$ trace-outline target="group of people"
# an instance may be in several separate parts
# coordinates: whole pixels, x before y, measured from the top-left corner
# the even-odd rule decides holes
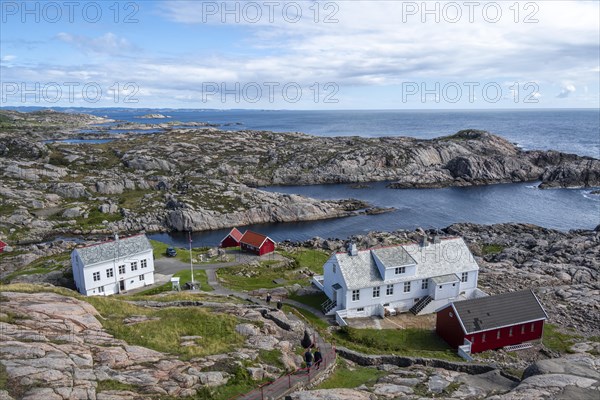
[[[319,370],[323,359],[319,348],[316,348],[314,352],[315,353],[311,352],[310,348],[305,352],[304,357],[307,368],[309,369],[313,366],[313,362],[317,370]]]
[[[266,302],[269,306],[272,299],[272,297],[270,293],[267,293],[266,298]],[[283,305],[281,299],[278,299],[276,305],[278,310],[281,310]]]

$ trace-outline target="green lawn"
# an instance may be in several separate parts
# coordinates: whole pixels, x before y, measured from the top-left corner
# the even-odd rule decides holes
[[[376,383],[379,378],[387,374],[384,372],[372,367],[365,367],[357,366],[349,368],[345,360],[338,357],[336,369],[333,374],[316,388],[318,389],[351,388],[354,388],[363,385],[371,386]]]
[[[298,267],[308,269],[316,274],[323,274],[323,266],[329,257],[329,254],[321,250],[298,248],[290,252],[282,251],[277,251],[282,255],[295,261]]]
[[[85,299],[96,308],[103,317],[100,321],[106,329],[118,339],[122,339],[131,344],[147,347],[155,350],[179,355],[185,359],[202,356],[232,351],[237,347],[243,344],[244,338],[235,332],[235,326],[239,321],[234,317],[228,314],[214,313],[198,307],[173,308],[154,310],[134,305],[113,297],[90,297]],[[123,325],[123,319],[134,315],[144,315],[150,317],[158,317],[159,319],[131,325]],[[196,346],[180,346],[180,340],[181,336],[201,336],[195,340]]]
[[[297,283],[303,285],[308,284],[309,280],[291,267],[272,267],[278,261],[263,261],[259,267],[244,265],[220,269],[217,274],[224,286],[233,290],[248,291],[256,290],[262,288],[266,289],[291,285]],[[280,278],[286,279],[284,283],[278,284],[273,281]],[[249,273],[249,277],[243,275]]]
[[[330,325],[325,321],[321,319],[309,311],[299,308],[290,305],[284,304],[283,308],[284,312],[292,312],[310,324],[314,328],[318,330],[321,335],[327,335],[326,330]]]
[[[462,360],[450,346],[433,331],[424,329],[412,328],[394,330],[390,329],[379,330],[375,329],[360,329],[348,327],[345,327],[333,333],[333,337],[338,344],[363,352],[373,354],[380,354],[391,353],[404,356],[430,358],[436,358],[460,361]]]
[[[150,240],[153,250],[154,258],[158,259],[166,257],[166,249],[169,247],[175,247],[177,252],[176,259],[184,263],[189,264],[190,262],[190,255],[189,248],[184,248],[172,246],[165,243],[154,240]],[[223,259],[217,258],[209,260],[207,259],[206,254],[210,248],[202,247],[198,248],[192,248],[192,255],[195,261],[194,264],[199,264],[223,262],[230,261],[231,257],[230,255],[226,255]],[[203,255],[205,260],[208,260],[201,263],[199,262],[201,254]]]
[[[329,298],[323,293],[317,294],[300,296],[293,293],[288,296],[289,299],[294,300],[312,307],[318,310],[321,310],[321,305]]]
[[[483,255],[496,254],[501,252],[504,248],[504,246],[497,244],[484,244],[482,247],[482,253]]]
[[[213,291],[212,287],[208,285],[208,279],[205,270],[194,270],[194,280],[200,283],[200,290],[208,292]],[[167,292],[172,290],[172,285],[170,281],[160,286],[139,293],[139,295],[155,295],[160,293]],[[173,275],[175,277],[180,277],[180,286],[183,290],[184,285],[191,280],[191,272],[189,269],[180,271]]]

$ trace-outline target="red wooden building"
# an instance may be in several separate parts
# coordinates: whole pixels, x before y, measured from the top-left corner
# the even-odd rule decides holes
[[[244,234],[240,240],[240,246],[242,251],[247,251],[261,256],[273,252],[275,249],[275,242],[267,236],[254,232],[248,230]]]
[[[220,247],[223,248],[227,248],[236,247],[240,246],[240,241],[243,235],[238,229],[234,227],[228,234],[220,243]]]
[[[451,303],[437,311],[436,333],[452,346],[456,348],[466,345],[465,351],[475,353],[521,343],[542,338],[544,322],[548,317],[538,299],[531,290],[524,290]]]
[[[0,253],[3,253],[4,251],[4,249],[7,245],[8,247],[8,244],[2,241],[0,241]]]

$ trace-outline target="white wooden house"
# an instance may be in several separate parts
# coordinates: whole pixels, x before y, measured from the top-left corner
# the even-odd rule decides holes
[[[329,299],[323,306],[327,315],[336,314],[337,323],[345,324],[344,318],[363,317],[378,315],[383,316],[386,310],[395,313],[410,311],[416,314],[430,313],[454,300],[485,296],[477,287],[478,273],[479,267],[462,238],[436,238],[430,243],[425,239],[420,243],[416,243],[357,251],[356,246],[352,244],[347,252],[333,254],[324,265],[324,275],[313,277],[313,283],[325,293]]]
[[[151,244],[144,234],[121,238],[117,237],[113,240],[74,249],[71,255],[71,260],[74,278],[77,289],[82,295],[108,295],[118,293],[152,284],[154,283],[154,262]]]

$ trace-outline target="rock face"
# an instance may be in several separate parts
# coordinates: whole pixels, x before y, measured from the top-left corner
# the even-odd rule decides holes
[[[1,292],[0,297],[0,362],[6,370],[10,395],[15,398],[32,399],[145,399],[149,398],[201,396],[205,389],[225,385],[233,375],[224,369],[249,364],[254,377],[273,378],[284,372],[278,368],[261,363],[259,357],[259,349],[280,350],[283,364],[293,370],[299,367],[303,359],[294,353],[294,343],[299,343],[300,333],[292,330],[287,331],[268,318],[269,310],[228,303],[213,303],[214,307],[249,322],[239,323],[237,331],[246,338],[246,343],[234,352],[195,358],[189,361],[181,361],[174,356],[124,342],[105,331],[98,318],[102,318],[91,304],[73,298],[53,293],[35,293]],[[103,381],[117,382],[131,388],[126,390],[100,390],[98,383]],[[123,322],[129,324],[147,323],[150,319],[139,316],[132,316]],[[181,336],[182,345],[193,345],[198,336]],[[188,305],[156,302],[156,306],[177,306]],[[0,390],[0,398],[12,398],[7,393]],[[302,325],[301,332],[305,327],[301,321],[295,322]]]

